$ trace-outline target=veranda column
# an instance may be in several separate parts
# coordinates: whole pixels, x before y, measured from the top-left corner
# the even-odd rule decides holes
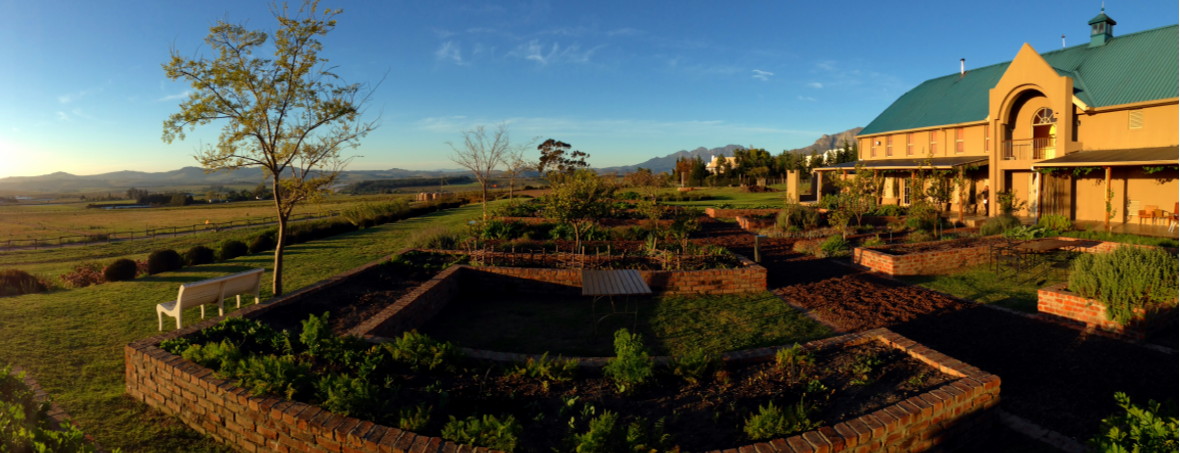
[[[1105,213],[1104,217],[1105,221],[1105,230],[1110,233],[1110,223],[1112,210],[1111,209],[1112,198],[1111,183],[1111,166],[1105,166],[1105,179],[1104,183],[1105,193]]]

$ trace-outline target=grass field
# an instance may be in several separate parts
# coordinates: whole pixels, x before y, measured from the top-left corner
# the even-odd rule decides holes
[[[613,332],[619,328],[628,328],[639,333],[652,353],[659,355],[682,354],[694,348],[700,348],[713,353],[807,341],[832,335],[828,328],[790,308],[782,300],[768,292],[752,294],[703,296],[671,296],[651,298],[637,298],[631,301],[637,310],[635,317],[623,314],[605,316],[607,303],[601,301],[595,314],[588,299],[579,296],[483,295],[464,297],[449,305],[422,329],[427,334],[465,346],[490,350],[540,354],[546,352],[568,356],[613,356]],[[477,324],[491,328],[472,329]]]
[[[224,447],[124,395],[122,346],[132,341],[158,334],[154,308],[155,304],[173,299],[180,284],[256,267],[270,268],[272,254],[252,255],[221,263],[187,268],[127,282],[109,283],[81,289],[65,290],[0,299],[0,362],[16,363],[27,369],[87,433],[94,435],[102,447],[127,451],[227,451]],[[401,250],[416,231],[433,227],[457,228],[480,214],[480,205],[470,205],[312,242],[287,247],[284,287],[293,290]],[[193,309],[185,313],[186,320],[199,319],[199,310]],[[268,287],[264,285],[264,297],[269,295]]]
[[[1025,278],[1026,275],[1014,276],[1010,270],[998,274],[988,264],[941,275],[899,276],[898,279],[907,283],[927,288],[979,303],[991,304],[1024,312],[1037,313],[1037,290],[1042,287],[1066,281],[1062,275],[1040,269],[1029,274],[1040,274],[1034,278]]]
[[[666,204],[684,206],[691,206],[700,208],[726,206],[733,208],[771,207],[780,208],[785,205],[785,195],[782,184],[770,186],[775,192],[748,193],[737,187],[699,188],[693,190],[690,194],[705,194],[711,196],[709,200],[686,201],[673,201]],[[665,191],[674,194],[675,189]]]
[[[141,233],[149,229],[198,226],[199,231],[206,222],[219,223],[249,219],[260,219],[274,216],[273,200],[207,204],[199,203],[182,207],[167,207],[132,209],[106,209],[86,208],[87,203],[78,203],[39,205],[0,205],[0,245],[9,240],[35,239],[56,241],[59,237],[82,236],[114,232],[124,233],[133,231]],[[389,200],[395,197],[409,197],[405,195],[339,196],[331,196],[319,203],[300,204],[295,210],[294,215],[318,215],[344,210],[363,203]]]

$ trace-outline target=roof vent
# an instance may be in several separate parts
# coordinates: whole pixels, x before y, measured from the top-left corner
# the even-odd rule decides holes
[[[1118,23],[1106,15],[1103,7],[1100,13],[1088,22],[1091,27],[1091,41],[1088,47],[1097,47],[1102,46],[1111,39],[1113,38],[1113,26]]]
[[[965,58],[961,58],[960,61],[960,76],[961,78],[966,75],[965,74]]]

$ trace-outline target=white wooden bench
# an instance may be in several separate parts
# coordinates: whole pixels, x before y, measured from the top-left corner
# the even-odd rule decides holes
[[[259,268],[226,276],[184,284],[180,286],[176,300],[158,304],[156,308],[159,326],[159,330],[163,330],[162,323],[163,314],[176,318],[177,330],[182,326],[181,314],[183,310],[196,306],[200,306],[202,319],[205,315],[205,305],[217,303],[219,312],[219,316],[224,315],[223,299],[236,295],[237,307],[241,307],[241,294],[254,293],[255,303],[259,303],[259,294],[260,282],[264,269]]]

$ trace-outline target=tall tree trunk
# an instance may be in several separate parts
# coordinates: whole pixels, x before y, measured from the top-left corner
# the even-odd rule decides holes
[[[484,221],[488,220],[488,213],[487,209],[488,197],[488,184],[486,180],[481,183],[482,197],[482,216]]]
[[[278,175],[272,178],[278,226],[274,254],[272,288],[273,296],[278,296],[282,294],[283,253],[286,231],[287,218],[288,213],[284,212],[283,201],[284,193],[282,195]]]

